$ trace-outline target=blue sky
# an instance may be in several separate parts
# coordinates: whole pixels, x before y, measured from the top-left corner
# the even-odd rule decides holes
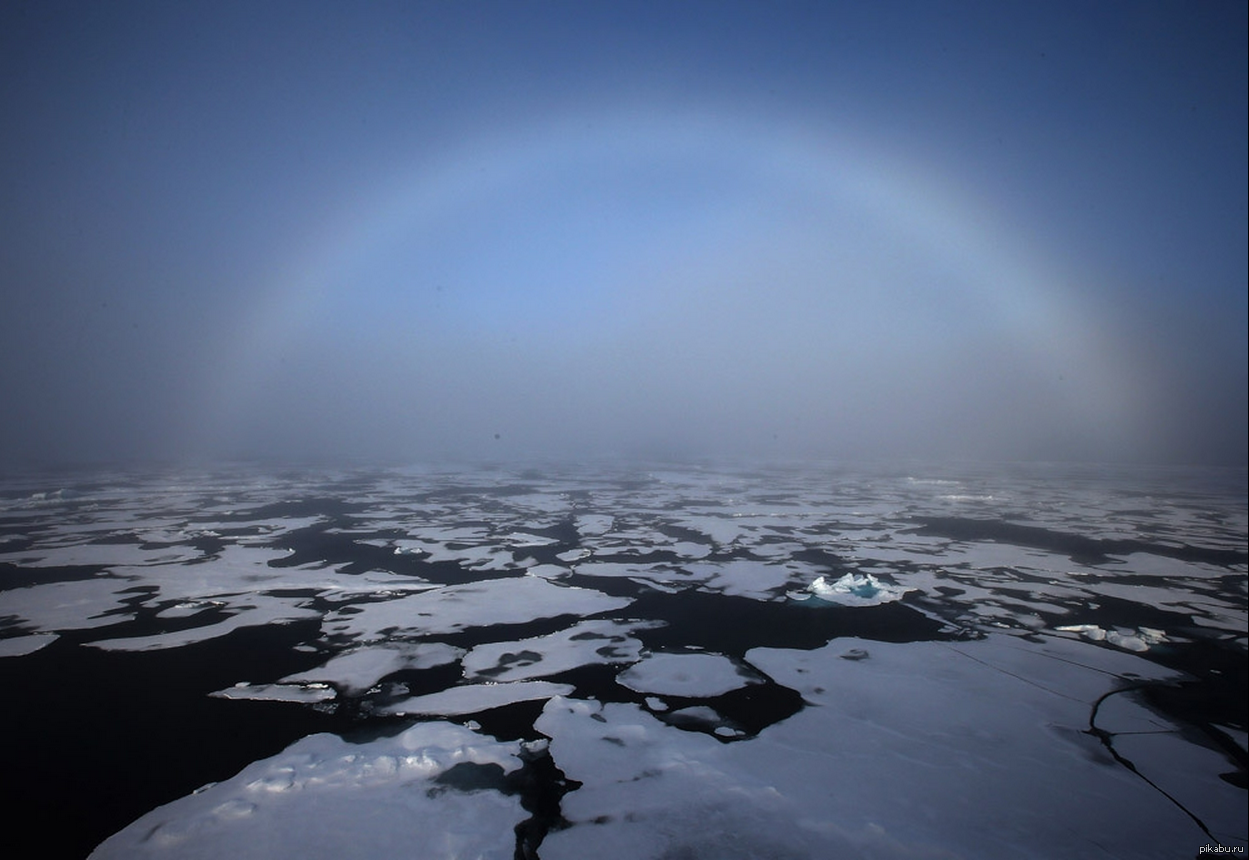
[[[1246,447],[1246,14],[1244,3],[12,3],[0,10],[0,282],[3,286],[0,461],[15,464],[115,458],[266,455],[409,458],[599,456],[1066,459],[1244,463]]]

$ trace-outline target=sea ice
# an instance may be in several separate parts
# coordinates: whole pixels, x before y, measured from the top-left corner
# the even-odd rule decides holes
[[[623,622],[608,620],[585,621],[550,635],[514,641],[483,644],[474,648],[463,658],[465,676],[471,678],[488,678],[495,681],[516,681],[552,675],[585,665],[601,663],[627,663],[639,660],[643,644],[629,635],[633,630],[654,625],[654,622]]]
[[[614,521],[614,517],[610,515],[594,514],[585,514],[577,517],[575,523],[577,530],[582,537],[599,536],[606,534],[611,531]]]
[[[775,598],[777,594],[791,579],[796,578],[804,571],[796,570],[787,565],[745,559],[725,562],[704,562],[686,563],[681,566],[696,579],[702,582],[702,588],[726,594],[766,600]]]
[[[29,635],[12,637],[0,639],[0,657],[11,657],[22,656],[33,653],[50,644],[58,638],[57,634],[45,633],[38,633]]]
[[[493,790],[463,790],[440,778],[458,766],[495,768],[500,776],[520,766],[518,742],[503,743],[460,726],[442,722],[420,723],[396,736],[355,745],[327,733],[306,737],[272,758],[253,763],[233,777],[151,811],[101,844],[91,855],[91,860],[221,860],[269,860],[275,856],[346,859],[411,856],[416,849],[423,860],[512,860],[515,825],[528,817],[518,798]]]
[[[1106,629],[1094,624],[1060,626],[1055,628],[1059,632],[1077,633],[1092,641],[1103,641],[1125,650],[1139,653],[1147,651],[1152,646],[1169,641],[1165,632],[1153,628],[1141,627],[1132,632],[1118,629]]]
[[[538,708],[555,765],[581,784],[560,800],[571,827],[551,831],[539,851],[544,860],[871,857],[1104,857],[1107,850],[1144,859],[1186,855],[1208,838],[1149,778],[1233,844],[1246,833],[1243,792],[1218,778],[1236,765],[1196,741],[1194,727],[1150,709],[1130,687],[1184,681],[1186,690],[1222,692],[1223,674],[1191,679],[1145,657],[1179,665],[1244,647],[1244,494],[1209,504],[1195,496],[1132,493],[1038,475],[984,474],[944,485],[805,468],[801,470],[727,473],[678,469],[624,480],[609,470],[520,476],[507,469],[310,473],[177,484],[119,475],[80,491],[2,506],[29,536],[3,557],[30,583],[55,564],[106,563],[104,576],[0,591],[6,668],[63,631],[107,627],[107,649],[173,648],[251,625],[320,617],[321,636],[273,636],[303,654],[297,663],[240,660],[222,697],[309,702],[366,692],[395,671],[447,666],[413,683],[445,683],[463,662],[461,683],[393,705],[394,712],[459,717],[524,701],[547,702],[511,711],[525,718]],[[501,744],[465,726],[430,721],[393,737],[354,743],[314,735],[233,778],[148,814],[100,846],[99,857],[334,856],[513,857],[516,824],[529,816],[517,797],[490,788],[518,765],[516,744]],[[871,616],[868,608],[918,590],[892,618],[902,627],[912,608],[943,627],[942,641],[902,644],[841,637],[813,651],[751,647],[752,618],[734,615],[744,660],[724,656],[680,605],[700,591],[771,601],[789,587],[818,620]],[[1050,548],[920,533],[918,524],[932,518],[965,518]],[[1063,545],[1149,548],[1073,562]],[[364,732],[400,730],[405,721],[362,708]],[[325,665],[277,679],[259,674],[266,665],[304,665],[320,652]],[[605,700],[574,700],[562,672],[608,663],[573,676]],[[30,660],[72,661],[83,649],[55,648]],[[747,709],[765,725],[741,733],[730,720]],[[573,522],[582,545],[553,545]],[[461,584],[440,586],[413,573],[442,561],[429,575]],[[756,641],[790,641],[761,625]],[[1139,771],[1116,763],[1103,740]],[[1221,728],[1243,746],[1243,729]],[[231,712],[264,709],[238,701]]]
[[[799,690],[815,705],[741,743],[723,745],[705,735],[680,731],[634,706],[552,698],[535,726],[549,737],[554,762],[583,786],[564,796],[562,808],[572,827],[549,834],[541,849],[544,860],[673,858],[820,857],[931,858],[1005,856],[1094,858],[1104,856],[1107,837],[1133,856],[1162,859],[1183,854],[1206,838],[1185,813],[1141,778],[1111,760],[1085,732],[1092,702],[1130,676],[1164,678],[1168,672],[1137,657],[1070,640],[1055,640],[1042,646],[1003,636],[956,644],[898,644],[839,639],[815,651],[761,648],[748,652],[747,658],[779,682]],[[1214,762],[1205,763],[1206,780],[1182,779],[1186,801],[1218,832],[1235,836],[1245,819],[1240,791],[1207,777]],[[1137,764],[1145,775],[1171,773],[1167,756],[1154,759],[1142,737]]]
[[[18,626],[32,628],[36,631],[47,632],[104,627],[118,623],[127,616],[118,617],[117,613],[126,609],[124,601],[126,596],[119,593],[135,584],[127,580],[109,577],[96,577],[89,580],[73,582],[58,582],[4,590],[0,618],[11,616]]]
[[[520,681],[508,683],[479,683],[450,687],[435,693],[405,699],[379,709],[381,713],[400,715],[421,715],[448,716],[467,715],[518,702],[569,695],[575,689],[570,685],[539,681]]]
[[[870,822],[892,838],[913,845],[941,846],[956,855],[1098,857],[1108,832],[1135,856],[1168,857],[1191,851],[1191,840],[1203,838],[1186,814],[1137,775],[1109,760],[1086,733],[1092,704],[1104,693],[1144,678],[1177,677],[1174,673],[1140,658],[1073,640],[1052,639],[1040,645],[1006,635],[979,641],[941,644],[896,644],[838,639],[816,652],[752,649],[746,658],[778,682],[790,686],[816,705],[725,751],[807,808],[812,821],[830,820]],[[1190,808],[1227,831],[1243,825],[1243,795],[1234,812],[1226,799],[1237,790],[1207,783],[1205,795],[1192,795]],[[1165,774],[1168,763],[1143,757],[1134,762],[1144,776]],[[807,754],[778,767],[788,749],[805,749]],[[852,649],[868,653],[866,659],[836,659]]]
[[[861,574],[849,573],[834,581],[825,576],[820,576],[808,586],[808,590],[820,599],[848,606],[871,606],[896,601],[912,589],[883,582],[871,574]]]
[[[542,547],[558,543],[556,539],[544,536],[521,532],[513,532],[502,539],[509,547],[518,548]]]
[[[704,653],[654,653],[617,675],[617,683],[637,692],[690,697],[712,697],[755,683],[761,683],[761,679],[723,655]]]
[[[565,774],[583,785],[563,798],[560,811],[574,826],[549,833],[541,847],[542,860],[579,860],[588,856],[608,860],[749,860],[768,857],[786,860],[853,855],[846,840],[806,828],[798,818],[796,807],[769,785],[736,768],[724,759],[724,745],[707,735],[683,731],[667,725],[635,705],[557,698],[548,702],[535,727],[551,738],[550,753]]]
[[[431,642],[427,643],[399,643],[354,649],[337,655],[320,667],[291,675],[281,679],[281,683],[319,682],[332,684],[348,695],[357,695],[370,689],[386,676],[405,669],[424,669],[453,662],[464,654],[464,650],[444,643]]]
[[[234,686],[210,693],[213,697],[233,700],[272,701],[308,704],[331,701],[337,696],[335,690],[327,685],[318,683],[302,684],[250,684],[246,682],[240,682]]]
[[[329,633],[354,636],[368,642],[403,636],[448,634],[475,627],[529,622],[538,618],[550,618],[566,614],[584,616],[624,607],[633,602],[628,598],[614,597],[588,589],[554,584],[544,578],[518,576],[493,579],[439,588],[417,594],[349,607],[352,612],[332,611],[325,616],[323,627]]]
[[[571,569],[562,565],[550,564],[536,564],[525,569],[525,575],[549,579],[557,579],[565,577],[572,573]]]
[[[321,612],[308,608],[302,608],[285,599],[275,598],[262,594],[255,594],[240,599],[239,605],[232,607],[234,612],[220,621],[200,626],[154,635],[106,639],[85,643],[91,647],[109,651],[147,651],[175,648],[227,635],[237,629],[287,623],[299,620],[321,618]]]
[[[182,564],[199,560],[203,556],[197,550],[187,547],[146,548],[136,543],[108,543],[78,542],[70,544],[54,545],[39,544],[15,553],[0,553],[0,560],[17,562],[26,567],[92,566],[96,565],[110,567],[123,565],[136,567],[169,564]]]

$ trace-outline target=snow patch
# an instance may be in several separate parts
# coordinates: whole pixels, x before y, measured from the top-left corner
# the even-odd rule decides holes
[[[726,656],[714,654],[656,653],[647,657],[617,676],[618,683],[635,692],[692,697],[707,697],[719,695],[761,681],[758,677],[741,668]]]
[[[575,689],[570,685],[539,681],[523,681],[512,683],[471,684],[453,687],[434,693],[410,698],[379,709],[381,713],[400,715],[421,715],[454,716],[471,714],[518,702],[569,695]]]

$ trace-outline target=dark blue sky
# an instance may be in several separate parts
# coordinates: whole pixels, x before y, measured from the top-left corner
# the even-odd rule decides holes
[[[0,354],[1,462],[234,455],[441,457],[580,455],[943,457],[1244,462],[1246,455],[1246,8],[1244,3],[826,3],[6,3],[0,11]]]

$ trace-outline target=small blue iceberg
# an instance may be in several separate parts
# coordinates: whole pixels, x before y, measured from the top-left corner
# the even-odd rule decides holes
[[[882,604],[899,600],[904,594],[915,589],[890,584],[879,580],[870,574],[859,574],[849,573],[834,581],[825,576],[820,576],[808,586],[807,591],[822,600],[848,606],[866,606]]]

